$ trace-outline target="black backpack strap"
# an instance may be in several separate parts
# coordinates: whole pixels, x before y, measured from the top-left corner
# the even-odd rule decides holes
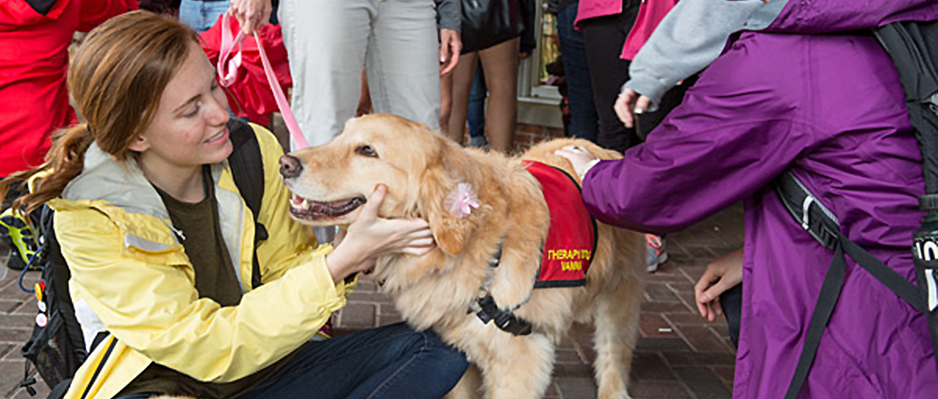
[[[256,252],[257,246],[260,242],[268,238],[267,230],[258,220],[264,192],[264,179],[263,160],[258,140],[255,133],[250,125],[238,119],[231,119],[228,124],[229,136],[233,146],[232,154],[227,158],[231,169],[235,183],[242,197],[252,212],[255,223],[254,248],[252,271],[252,287],[257,288],[262,284],[259,263]]]
[[[58,312],[62,317],[70,351],[66,356],[66,366],[70,374],[74,373],[85,360],[88,354],[86,350],[83,333],[80,325],[77,320],[68,286],[70,278],[70,270],[66,261],[63,256],[54,231],[54,212],[50,206],[44,204],[38,211],[40,215],[40,233],[46,247],[45,263],[42,273],[42,279],[47,285],[44,294],[49,316]]]
[[[930,309],[926,313],[934,351],[938,355],[938,21],[900,21],[876,29],[875,34],[890,55],[897,70],[904,93],[909,116],[922,154],[922,163],[926,194],[919,198],[920,208],[928,212],[922,225],[915,233],[913,239],[913,259],[918,285],[927,293]]]
[[[805,338],[805,342],[785,399],[795,399],[801,389],[815,358],[820,339],[833,311],[841,291],[845,277],[845,254],[849,255],[859,265],[892,291],[921,313],[926,311],[925,298],[916,286],[887,266],[842,234],[838,220],[793,174],[790,170],[786,170],[775,182],[775,190],[785,207],[798,223],[825,247],[836,251],[822,285],[820,293]]]
[[[876,37],[889,53],[898,72],[900,82],[904,90],[911,123],[915,129],[917,138],[923,154],[923,166],[927,195],[919,198],[922,208],[928,210],[938,210],[938,21],[921,22],[915,21],[902,21],[889,24],[875,30]]]

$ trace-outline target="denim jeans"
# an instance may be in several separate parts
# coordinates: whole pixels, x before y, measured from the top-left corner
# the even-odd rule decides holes
[[[322,341],[309,341],[296,351],[286,365],[258,386],[241,395],[236,399],[285,399],[314,397],[318,399],[341,398],[367,398],[371,399],[392,398],[435,399],[441,398],[454,387],[464,373],[468,365],[465,355],[445,343],[432,331],[416,332],[402,323],[361,331]],[[125,396],[117,399],[144,399],[149,394]]]
[[[180,4],[179,13],[179,20],[188,26],[200,33],[205,31],[212,27],[221,15],[229,9],[229,1],[225,0],[217,1],[182,0]]]
[[[594,103],[582,32],[574,30],[574,24],[577,14],[578,2],[574,2],[557,13],[557,28],[560,50],[562,56],[565,79],[567,87],[567,93],[570,110],[570,120],[568,130],[570,136],[578,137],[597,142],[598,122],[598,116]]]
[[[470,137],[475,137],[484,136],[485,126],[485,100],[487,96],[487,88],[481,62],[478,62],[471,87],[468,106],[467,120]]]

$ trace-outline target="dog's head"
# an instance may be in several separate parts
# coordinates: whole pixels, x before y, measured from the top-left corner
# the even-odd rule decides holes
[[[456,144],[424,125],[388,114],[376,114],[353,119],[347,122],[342,133],[327,144],[296,151],[281,157],[281,176],[284,183],[294,194],[291,204],[291,215],[302,223],[313,225],[348,225],[357,219],[366,200],[380,183],[389,189],[378,215],[386,218],[419,217],[429,221],[439,248],[451,256],[459,254],[485,211],[484,207],[464,218],[447,209],[446,198],[456,191],[460,183],[465,183],[475,190],[479,190],[482,177],[472,158]]]

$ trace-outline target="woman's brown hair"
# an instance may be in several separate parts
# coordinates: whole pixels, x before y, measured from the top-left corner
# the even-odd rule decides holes
[[[82,171],[86,149],[94,142],[104,151],[120,161],[126,160],[131,152],[128,147],[136,137],[143,133],[157,110],[164,89],[186,59],[192,42],[199,42],[198,35],[188,27],[176,21],[145,11],[134,11],[113,18],[91,31],[80,47],[68,70],[68,87],[80,114],[86,121],[54,136],[53,144],[44,164],[34,170],[15,173],[0,181],[0,199],[4,196],[12,184],[25,181],[39,172],[50,172],[41,178],[31,192],[14,201],[14,209],[30,212],[46,201],[60,196],[66,185]]]

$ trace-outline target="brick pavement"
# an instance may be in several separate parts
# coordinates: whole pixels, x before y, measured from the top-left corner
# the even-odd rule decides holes
[[[641,317],[641,336],[633,366],[632,383],[629,390],[634,399],[715,399],[730,398],[734,367],[734,352],[724,322],[708,323],[697,315],[693,301],[692,286],[708,261],[717,256],[741,246],[743,234],[741,206],[736,205],[681,233],[670,235],[667,243],[670,260],[648,279]],[[23,390],[15,388],[23,375],[23,361],[19,354],[19,349],[28,336],[36,309],[34,296],[18,291],[16,274],[11,271],[0,282],[0,398],[22,399],[30,397]],[[557,352],[557,362],[547,399],[587,399],[596,397],[596,387],[592,377],[591,361],[594,357],[588,331],[579,325]],[[366,328],[395,322],[401,319],[386,296],[376,292],[375,284],[366,280],[351,298],[347,307],[338,314],[336,327],[339,332]],[[30,285],[36,280],[36,272],[31,272],[26,279]],[[44,397],[48,391],[40,382],[40,397]]]

